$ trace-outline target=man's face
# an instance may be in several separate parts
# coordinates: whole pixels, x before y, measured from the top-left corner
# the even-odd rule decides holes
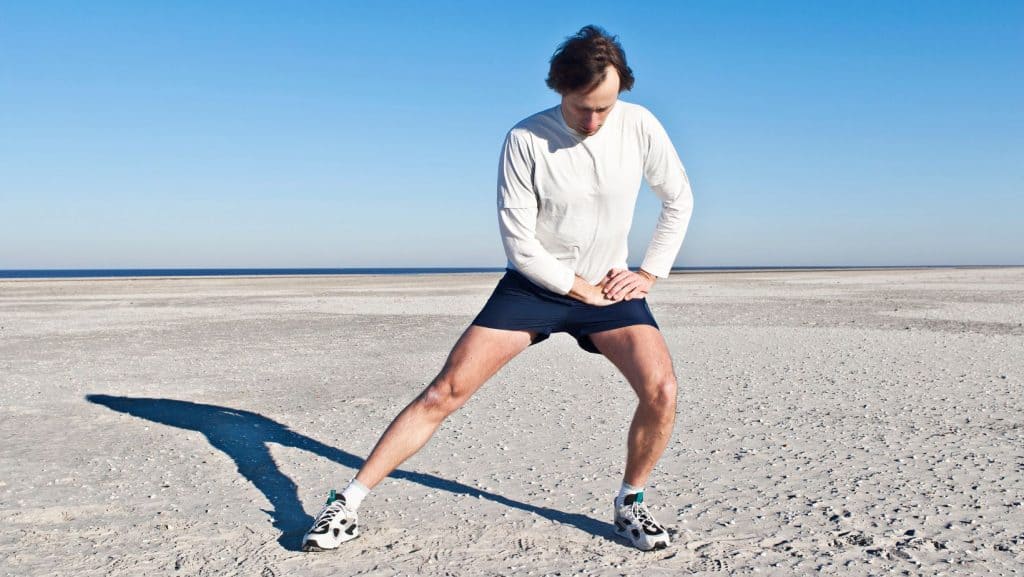
[[[612,66],[608,66],[604,80],[588,91],[583,90],[562,94],[561,111],[567,125],[578,133],[588,136],[595,134],[602,126],[617,100],[619,92],[620,80],[616,69]]]

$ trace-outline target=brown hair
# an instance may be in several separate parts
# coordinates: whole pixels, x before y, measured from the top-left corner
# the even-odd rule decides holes
[[[561,94],[592,88],[604,80],[606,76],[606,70],[609,65],[614,66],[620,77],[620,92],[627,91],[633,87],[634,81],[632,71],[627,65],[624,51],[616,36],[611,35],[601,28],[593,25],[586,25],[574,35],[567,38],[557,49],[551,59],[547,86]]]

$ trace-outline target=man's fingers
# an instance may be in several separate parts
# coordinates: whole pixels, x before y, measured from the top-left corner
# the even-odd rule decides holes
[[[636,299],[646,298],[648,291],[643,289],[642,287],[635,287],[627,296],[626,294],[625,300],[629,300]]]
[[[599,285],[606,298],[613,302],[624,300],[631,300],[635,298],[646,298],[651,282],[643,276],[626,269],[611,269]]]
[[[610,293],[618,289],[623,283],[623,279],[614,278],[612,279],[607,279],[603,285],[603,289],[606,293]]]
[[[629,288],[616,296],[616,300],[627,301],[638,299],[647,298],[648,292],[642,285]]]
[[[609,294],[620,290],[631,283],[636,281],[636,275],[628,271],[619,271],[613,276],[609,277],[605,283],[604,288],[605,292]]]
[[[604,290],[606,294],[614,296],[619,292],[625,287],[628,286],[629,278],[617,278],[611,280],[605,285]]]
[[[615,298],[621,298],[635,290],[639,284],[637,279],[633,278],[624,279],[613,287],[609,294]]]

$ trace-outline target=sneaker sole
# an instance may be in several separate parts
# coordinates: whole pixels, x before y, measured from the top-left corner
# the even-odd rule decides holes
[[[302,552],[327,552],[336,550],[340,548],[340,545],[351,541],[359,537],[359,534],[349,539],[348,539],[339,543],[339,546],[332,548],[325,548],[321,547],[317,544],[315,542],[309,541],[303,543],[301,549]]]
[[[667,549],[669,547],[669,543],[662,541],[657,541],[651,549],[642,549],[633,542],[626,532],[617,529],[616,534],[632,547],[643,552],[656,551]]]

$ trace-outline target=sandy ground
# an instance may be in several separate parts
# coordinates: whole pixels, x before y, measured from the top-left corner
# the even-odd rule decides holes
[[[434,375],[451,345],[488,296],[499,275],[0,281],[0,574],[13,576],[184,575],[678,575],[683,574],[1024,575],[1024,269],[1013,269],[685,274],[660,282],[650,300],[673,352],[682,387],[677,430],[647,492],[652,510],[675,534],[674,548],[649,554],[631,550],[611,536],[610,500],[619,482],[633,394],[608,361],[582,351],[564,334],[530,349],[498,374],[427,446],[370,496],[360,512],[364,536],[333,553],[297,553],[298,541],[331,487],[342,488],[395,413]]]

